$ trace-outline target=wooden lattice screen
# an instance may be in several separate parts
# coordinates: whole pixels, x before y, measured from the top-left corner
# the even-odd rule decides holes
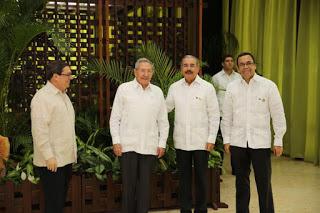
[[[177,66],[182,55],[189,54],[199,55],[198,23],[199,1],[194,0],[69,0],[54,1],[48,2],[43,13],[42,18],[53,25],[64,39],[63,43],[45,35],[41,35],[32,41],[28,49],[24,54],[12,78],[9,99],[9,105],[12,110],[18,112],[29,110],[30,101],[35,92],[45,84],[45,72],[48,62],[57,58],[68,61],[77,77],[73,82],[69,93],[77,110],[94,105],[99,105],[101,122],[104,123],[110,112],[110,101],[113,97],[114,89],[110,89],[108,80],[94,78],[80,73],[81,67],[86,65],[87,61],[92,57],[96,57],[107,60],[113,59],[120,60],[126,65],[133,66],[136,59],[133,50],[137,45],[150,40],[154,41],[165,50]]]

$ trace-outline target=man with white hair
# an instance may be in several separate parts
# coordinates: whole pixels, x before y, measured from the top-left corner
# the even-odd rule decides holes
[[[164,155],[169,128],[169,124],[164,96],[160,88],[150,83],[154,70],[153,64],[147,58],[141,58],[136,62],[134,71],[135,79],[129,82],[124,83],[119,86],[114,101],[110,119],[110,129],[113,142],[113,148],[115,155],[120,157],[123,189],[122,200],[122,213],[144,213],[148,212],[150,200],[150,178],[153,167],[157,157],[160,158]]]

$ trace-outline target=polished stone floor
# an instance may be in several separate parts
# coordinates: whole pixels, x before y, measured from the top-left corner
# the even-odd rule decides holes
[[[277,158],[273,156],[272,161],[272,183],[275,208],[275,212],[280,213],[316,213],[320,212],[320,167],[314,166],[313,164],[284,157]],[[235,189],[234,185],[235,179],[231,174],[229,159],[227,155],[224,165],[224,173],[222,176],[223,181],[221,184],[221,201],[228,204],[230,208],[224,209],[220,209],[216,211],[209,209],[209,213],[219,212],[224,213],[235,213]],[[251,174],[251,190],[250,213],[259,213],[258,201],[253,172]],[[178,210],[154,211],[152,213],[178,213]]]

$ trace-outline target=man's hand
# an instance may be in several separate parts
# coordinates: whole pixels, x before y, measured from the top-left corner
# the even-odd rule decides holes
[[[211,143],[206,143],[206,149],[209,153],[210,152],[214,149],[215,144]]]
[[[47,169],[53,172],[56,172],[57,170],[57,162],[55,158],[56,157],[51,157],[53,158],[49,158],[46,162]]]
[[[165,149],[161,147],[158,147],[157,150],[157,154],[158,158],[161,158],[165,153]]]
[[[122,149],[121,144],[114,144],[113,147],[114,154],[119,157],[120,156],[122,155]]]
[[[227,154],[230,154],[230,144],[228,143],[229,144],[224,144],[224,149]]]
[[[280,157],[282,155],[283,151],[283,147],[281,146],[274,146],[273,150],[274,154],[276,157]]]

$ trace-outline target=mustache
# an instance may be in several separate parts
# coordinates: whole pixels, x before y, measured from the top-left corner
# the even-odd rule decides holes
[[[190,70],[188,70],[184,73],[188,74],[192,74],[194,73]]]

